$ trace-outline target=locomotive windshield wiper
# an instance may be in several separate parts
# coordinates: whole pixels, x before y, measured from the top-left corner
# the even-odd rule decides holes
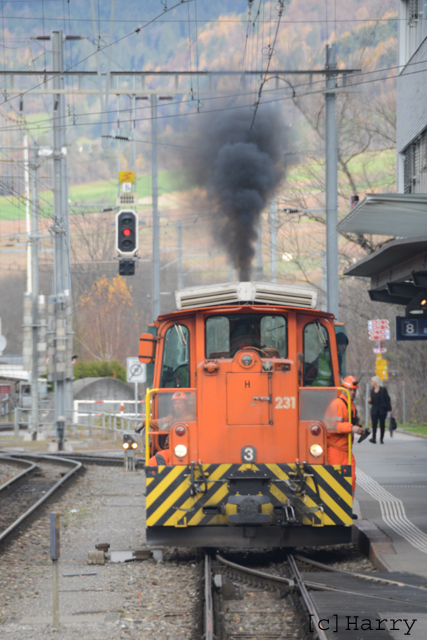
[[[182,326],[176,323],[175,322],[174,326],[182,345],[186,349],[188,345],[187,344],[186,338],[183,331]]]
[[[317,318],[314,322],[314,325],[317,331],[320,343],[322,344],[323,348],[326,348],[328,344],[327,340],[321,330],[322,325],[321,324]]]
[[[274,327],[271,329],[266,330],[264,331],[265,333],[270,332],[278,330],[276,329],[284,328],[288,325],[284,324],[282,325],[277,326],[279,327]]]

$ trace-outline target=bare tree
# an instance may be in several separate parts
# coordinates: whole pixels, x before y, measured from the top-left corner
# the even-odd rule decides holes
[[[385,75],[375,70],[381,63],[384,46],[374,49],[373,40],[380,20],[375,20],[369,28],[363,47],[357,51],[357,55],[350,56],[350,67],[363,69],[368,75],[357,76],[348,82],[349,93],[338,94],[336,102],[336,116],[338,132],[338,208],[341,217],[349,211],[349,197],[363,192],[395,191],[396,105],[395,79],[380,79]],[[295,136],[298,165],[295,169],[295,179],[292,174],[280,193],[280,201],[284,208],[303,218],[308,218],[325,225],[325,104],[322,94],[299,96],[295,89],[293,100],[298,117],[294,127],[299,132]],[[342,233],[349,246],[354,245],[365,254],[373,252],[385,243],[384,239],[361,234]],[[354,252],[350,251],[347,256],[349,263],[353,259]],[[390,41],[386,46],[394,48],[396,42]]]

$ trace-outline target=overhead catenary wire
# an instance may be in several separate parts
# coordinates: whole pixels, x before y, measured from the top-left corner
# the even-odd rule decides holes
[[[260,21],[260,23],[262,22],[262,24],[265,24],[263,23],[268,21],[266,21]],[[258,37],[259,35],[259,30],[258,32]],[[140,140],[142,141],[140,142],[146,142],[144,141]],[[98,2],[98,6],[99,8],[99,4]],[[197,25],[197,22],[196,23]],[[198,79],[198,76],[197,77]]]
[[[272,100],[266,101],[263,104],[275,102],[283,102],[301,98],[326,92],[321,81],[307,82],[296,85],[292,85],[288,83],[294,90],[300,87],[308,86],[316,84],[322,84],[322,89],[318,90],[303,92],[298,94],[294,91],[292,96],[286,96]],[[379,78],[357,82],[352,82],[345,87],[348,90],[355,87],[376,82],[391,80],[398,77],[400,73]],[[396,69],[401,69],[402,65],[396,65],[386,68],[364,72],[353,72],[351,77],[355,78],[360,76],[369,75],[385,72]],[[208,100],[225,100],[240,97],[250,96],[254,92],[248,92],[244,94],[225,94],[221,96],[209,96],[204,99]],[[239,104],[210,110],[206,113],[234,110],[251,106]],[[185,117],[195,114],[189,113],[176,113],[165,116],[157,115],[157,119],[161,119]],[[179,104],[185,104],[193,101],[189,98],[188,100],[172,101],[163,104],[159,103],[158,107],[167,107]],[[51,117],[48,121],[44,120],[33,122],[32,126],[39,125],[46,125],[46,130],[51,129],[46,123],[52,122],[55,119]],[[85,115],[108,115],[114,111],[105,109],[104,111],[90,112]],[[427,69],[418,70],[410,72],[404,75],[412,75],[420,73],[427,73]],[[136,122],[149,121],[152,117],[134,119]],[[264,90],[264,93],[282,91],[286,88],[282,89],[276,89]],[[421,64],[425,64],[426,60],[410,63],[406,66]],[[79,121],[79,124],[86,126],[93,126],[93,122],[83,122]],[[134,109],[140,111],[149,109],[151,107],[142,106]],[[272,76],[272,79],[276,77],[280,80],[280,76]],[[336,91],[339,95],[339,86]],[[127,122],[125,119],[121,122]],[[76,114],[81,116],[84,114]]]
[[[364,72],[367,73],[377,73],[381,71],[379,70],[375,70],[371,72]],[[418,64],[423,61],[419,61],[416,63],[414,64]],[[389,67],[389,69],[395,68],[397,67]],[[302,86],[301,84],[298,86]],[[369,21],[372,22],[372,20]],[[378,20],[380,20],[379,18]],[[74,64],[73,66],[75,66]],[[400,68],[399,66],[398,68]],[[380,80],[382,80],[381,78]],[[182,102],[181,100],[180,102]],[[101,113],[103,113],[102,111]]]
[[[200,101],[199,73],[199,61],[198,38],[198,30],[197,23],[198,25],[197,14],[197,0],[194,0],[195,16],[196,20],[195,21],[195,38],[196,60],[196,68],[197,74],[196,78],[197,84],[197,111],[199,112],[202,105]]]
[[[251,22],[251,17],[252,1],[248,2],[248,10],[247,23],[245,40],[244,45],[244,51],[243,53],[241,66],[242,74],[246,69],[245,65],[246,63],[246,56],[248,49],[249,29]],[[242,84],[243,80],[243,74],[240,81]]]
[[[191,72],[192,70],[192,45],[191,38],[190,15],[190,6],[188,3],[187,7],[188,19],[188,38],[189,60],[189,66]],[[194,100],[193,79],[193,76],[190,76],[190,92],[191,100]]]
[[[155,16],[155,17],[112,42],[108,43],[99,49],[106,49],[114,45],[135,34],[139,33],[148,26],[156,21],[164,15],[164,14],[172,11],[179,6],[194,1],[192,0],[181,0],[169,8],[165,8],[161,13]],[[97,54],[96,50],[78,61],[73,65],[62,71],[69,71]],[[23,95],[41,86],[44,83],[42,82],[24,92]],[[63,72],[51,75],[51,79],[63,75]],[[4,68],[6,68],[6,64],[4,62]],[[9,100],[5,100],[1,105]],[[3,31],[4,33],[4,26]]]
[[[261,21],[258,14],[257,15],[254,22],[258,20],[260,23]],[[170,20],[163,20],[163,22],[167,22]],[[176,20],[176,22],[180,22],[180,20]],[[148,24],[150,23],[148,20],[146,24]],[[367,19],[366,21],[372,21]],[[258,9],[258,13],[259,15],[259,11]],[[269,21],[265,21],[263,22],[267,22]],[[156,19],[155,17],[153,20]],[[220,22],[222,21],[217,21]],[[127,34],[130,35],[132,34]],[[133,33],[132,31],[131,33]],[[124,37],[126,37],[125,35]],[[260,1],[261,3],[261,0]]]
[[[268,61],[266,70],[264,76],[264,80],[261,81],[258,94],[258,97],[254,107],[254,111],[252,121],[250,127],[251,130],[254,124],[261,99],[263,88],[267,80],[267,76],[269,71],[271,60],[274,54],[274,49],[277,39],[281,18],[284,8],[284,0],[278,0],[278,6],[279,4],[278,13],[278,20],[274,39],[273,44],[269,51],[268,56]]]
[[[198,23],[207,24],[221,24],[223,23],[246,24],[246,18],[228,18],[201,20],[197,20]],[[324,18],[302,19],[293,20],[288,18],[285,21],[286,24],[324,24],[328,21]],[[373,18],[346,18],[338,19],[335,21],[339,24],[356,23],[365,23],[372,22]],[[407,22],[407,18],[401,18],[397,15],[380,18],[384,22]],[[161,21],[166,24],[181,24],[187,22],[187,18],[179,19],[165,19]],[[114,23],[129,24],[134,24],[135,20],[122,18],[114,19]],[[23,20],[28,21],[28,16],[11,16],[5,15],[4,18],[8,20]],[[90,23],[93,21],[89,18],[79,18],[73,17],[71,21],[76,22]],[[54,22],[63,21],[63,17],[50,17],[45,20]],[[278,20],[267,20],[257,19],[260,24],[264,23],[269,24],[271,21],[274,25]],[[100,18],[100,23],[107,22],[111,22],[110,18]],[[15,5],[19,0],[13,0]],[[196,22],[194,18],[189,22]],[[26,4],[29,0],[23,0]],[[146,24],[144,21],[140,24]],[[62,3],[62,0],[57,1]],[[41,0],[34,0],[38,2]]]
[[[280,102],[284,102],[325,93],[325,88],[317,90],[303,92],[298,94],[294,93],[290,96],[286,96],[265,101],[261,104],[271,104]],[[401,74],[397,74],[375,79],[356,82],[347,85],[346,90],[359,86],[376,82],[391,80],[398,77]],[[203,113],[212,113],[242,109],[251,107],[248,105],[244,105],[240,104],[206,110]],[[194,112],[188,112],[186,113],[177,113],[165,115],[157,115],[156,118],[158,120],[180,118],[194,115]],[[421,73],[427,73],[427,69],[416,70],[404,75],[415,75]],[[148,117],[136,118],[134,122],[147,122],[152,118]],[[82,126],[93,126],[93,122],[78,122]],[[97,112],[101,115],[111,112],[108,111],[103,112]],[[365,74],[380,73],[376,70],[371,72]],[[178,104],[189,102],[187,101],[179,101]],[[219,99],[214,96],[208,99]],[[339,87],[335,90],[339,95]],[[122,124],[130,121],[122,120]],[[40,124],[45,124],[46,121],[41,121]],[[174,104],[172,101],[167,106]],[[399,68],[401,67],[389,67],[391,68]],[[146,107],[141,107],[141,109],[146,109]],[[356,75],[365,75],[363,74],[353,74]],[[221,98],[224,100],[227,96]],[[309,83],[305,83],[306,87]],[[48,126],[45,130],[49,130]],[[102,125],[102,122],[97,123]],[[0,126],[0,131],[2,130]]]

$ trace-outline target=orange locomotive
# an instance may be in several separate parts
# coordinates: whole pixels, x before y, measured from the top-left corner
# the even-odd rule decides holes
[[[327,434],[335,432],[339,417],[334,415],[335,400],[345,391],[340,385],[340,368],[333,315],[315,310],[315,292],[307,288],[278,284],[245,282],[193,288],[176,293],[178,311],[160,316],[149,333],[141,335],[139,357],[142,362],[153,363],[151,387],[146,397],[146,518],[148,543],[178,546],[229,546],[237,548],[283,547],[348,542],[351,537],[352,513],[352,464],[327,465]]]

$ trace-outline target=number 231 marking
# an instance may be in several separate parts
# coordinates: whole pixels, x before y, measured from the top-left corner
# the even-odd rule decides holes
[[[275,404],[275,409],[291,409],[289,408],[295,409],[296,407],[295,397],[277,397],[275,398],[276,406]]]

